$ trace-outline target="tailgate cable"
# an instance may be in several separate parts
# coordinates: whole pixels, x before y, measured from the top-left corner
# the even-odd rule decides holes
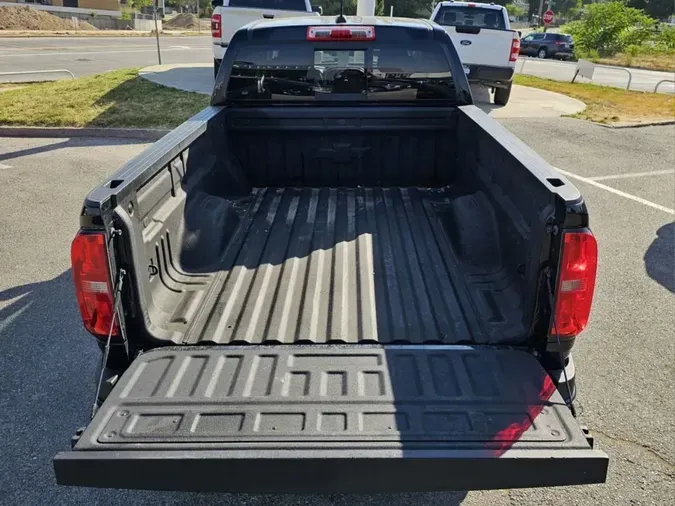
[[[565,380],[567,393],[569,401],[566,403],[573,416],[576,417],[576,410],[572,401],[572,393],[566,369],[565,358],[563,355],[560,336],[558,332],[558,327],[556,317],[554,295],[551,279],[551,270],[548,266],[545,271],[548,290],[548,295],[552,316],[553,330],[557,341],[559,358],[562,368],[563,376]]]
[[[109,354],[112,335],[118,313],[124,276],[126,275],[125,269],[119,269],[118,281],[114,290],[113,309],[113,314],[101,361],[101,369],[91,414],[91,419],[93,419],[98,409],[98,401],[102,385],[104,381],[104,374]],[[129,357],[129,348],[128,343],[123,325],[120,325],[120,332],[127,357]]]

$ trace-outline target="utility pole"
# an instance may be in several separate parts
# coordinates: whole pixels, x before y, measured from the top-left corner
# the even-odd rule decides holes
[[[154,8],[153,9],[153,16],[155,28],[156,40],[157,47],[158,61],[160,65],[162,64],[160,46],[159,36],[158,23],[158,1],[160,0],[155,0],[153,4]]]

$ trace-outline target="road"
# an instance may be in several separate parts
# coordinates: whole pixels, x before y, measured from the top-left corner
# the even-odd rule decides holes
[[[89,75],[122,68],[143,67],[158,64],[157,51],[155,39],[151,37],[100,37],[89,37],[0,38],[0,72],[28,71],[58,69],[68,69],[76,76]],[[213,61],[210,35],[199,37],[165,36],[160,39],[162,63],[209,63]]]
[[[155,39],[151,37],[53,37],[49,38],[0,38],[0,72],[69,69],[75,76],[87,75],[122,68],[151,66],[158,63]],[[193,37],[161,36],[162,64],[184,63],[212,63],[211,41],[209,36]],[[517,65],[517,71],[524,71],[529,74],[558,80],[571,81],[575,68],[575,63],[521,58]],[[631,69],[633,76],[631,89],[652,92],[656,84],[663,79],[675,79],[675,74]],[[625,88],[628,76],[625,71],[597,67],[593,83]],[[673,83],[665,83],[658,90],[664,92],[675,92]]]
[[[0,409],[0,504],[160,504],[164,505],[241,504],[273,506],[354,504],[371,505],[530,505],[666,505],[675,497],[675,398],[672,393],[675,322],[675,222],[675,154],[672,143],[674,126],[616,130],[569,119],[517,119],[501,121],[553,164],[568,172],[587,200],[592,226],[600,244],[599,278],[591,324],[575,346],[575,359],[578,371],[580,420],[594,430],[600,445],[611,457],[609,480],[606,485],[510,491],[352,496],[246,496],[110,491],[55,487],[50,460],[56,452],[67,449],[74,429],[86,423],[93,398],[94,372],[99,355],[91,337],[82,330],[70,278],[69,243],[76,231],[82,198],[92,187],[146,145],[118,140],[76,139],[0,139]]]

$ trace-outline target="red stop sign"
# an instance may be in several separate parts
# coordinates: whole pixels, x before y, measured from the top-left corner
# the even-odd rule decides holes
[[[545,24],[550,24],[553,20],[554,16],[554,12],[553,11],[549,9],[543,15],[543,20]]]

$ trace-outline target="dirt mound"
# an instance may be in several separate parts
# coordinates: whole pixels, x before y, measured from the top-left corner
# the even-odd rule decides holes
[[[30,7],[19,6],[15,7],[0,7],[0,30],[94,30],[98,29],[85,21],[79,20],[77,24],[72,21],[55,16],[45,11],[41,11]]]
[[[189,13],[181,13],[172,18],[167,20],[163,20],[162,25],[162,29],[175,30],[196,30],[200,28],[203,30],[210,30],[210,19],[199,19],[196,15]]]

